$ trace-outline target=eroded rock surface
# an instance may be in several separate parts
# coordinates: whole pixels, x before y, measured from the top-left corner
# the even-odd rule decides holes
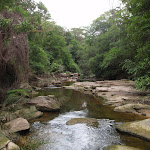
[[[150,119],[144,119],[146,120],[132,122],[122,123],[124,124],[117,125],[117,129],[122,132],[123,132],[139,137],[150,141]]]
[[[63,88],[68,88],[83,91],[87,93],[92,94],[103,99],[104,99],[105,104],[110,105],[114,107],[115,111],[119,111],[124,112],[133,113],[141,115],[148,117],[150,117],[150,105],[146,102],[148,102],[148,99],[147,92],[143,92],[136,90],[135,83],[135,82],[128,80],[112,80],[108,81],[104,81],[88,82],[77,82],[72,85],[72,86],[65,87]]]

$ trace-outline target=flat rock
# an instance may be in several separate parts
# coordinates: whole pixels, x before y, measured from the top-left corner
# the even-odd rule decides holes
[[[141,121],[130,122],[124,123],[120,125],[117,125],[116,127],[119,131],[123,132],[139,137],[150,141],[150,119],[146,119]]]
[[[140,104],[124,104],[126,105],[119,106],[114,109],[115,111],[122,112],[135,113],[144,114],[146,115],[144,116],[148,116],[146,114],[148,114],[148,112],[149,110],[150,112],[150,105]],[[146,110],[147,110],[148,110],[147,112]]]
[[[67,121],[66,125],[72,125],[79,124],[83,124],[92,125],[90,126],[95,125],[97,126],[99,124],[97,120],[98,119],[92,118],[74,118],[72,119],[68,121]]]
[[[103,149],[105,150],[140,150],[140,149],[132,147],[121,145],[113,145],[111,146],[110,146],[106,148]]]
[[[22,118],[18,118],[13,120],[9,122],[8,122],[5,124],[8,128],[10,133],[12,133],[26,130],[30,128],[30,124],[29,123],[26,119]]]
[[[55,99],[54,100],[54,96],[50,95],[46,96],[39,96],[32,99],[27,102],[27,104],[31,105],[35,105],[36,108],[41,111],[55,111],[59,110],[61,105],[59,101]]]

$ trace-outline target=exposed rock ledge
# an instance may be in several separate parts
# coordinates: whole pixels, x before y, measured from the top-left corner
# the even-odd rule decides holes
[[[149,141],[150,141],[150,119],[144,119],[146,120],[139,121],[129,122],[118,125],[117,124],[117,129],[122,132],[123,132],[139,137],[143,139],[145,139]]]
[[[89,93],[101,98],[104,99],[105,104],[113,106],[115,111],[125,112],[138,114],[141,115],[148,117],[150,117],[150,103],[148,100],[147,92],[143,92],[136,90],[134,82],[129,80],[112,80],[108,81],[104,81],[88,82],[77,82],[75,83],[71,86],[66,86],[63,88],[72,89],[83,91],[87,93]]]

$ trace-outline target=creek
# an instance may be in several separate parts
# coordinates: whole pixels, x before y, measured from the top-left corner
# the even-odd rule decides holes
[[[150,142],[148,142],[132,136],[117,132],[114,125],[124,122],[139,120],[145,119],[144,117],[133,114],[125,113],[115,112],[111,106],[104,105],[103,101],[98,98],[91,95],[87,94],[77,91],[69,89],[50,87],[51,88],[46,88],[40,91],[39,90],[39,95],[55,95],[55,97],[66,99],[64,105],[61,107],[60,112],[47,112],[40,118],[32,121],[31,127],[29,135],[24,136],[29,137],[35,138],[39,140],[44,140],[44,144],[39,147],[38,150],[102,150],[103,148],[113,144],[120,144],[134,147],[139,148],[145,150],[150,150]],[[89,126],[85,124],[66,125],[66,122],[73,118],[86,118],[84,117],[95,118],[98,120],[99,124],[98,126]]]

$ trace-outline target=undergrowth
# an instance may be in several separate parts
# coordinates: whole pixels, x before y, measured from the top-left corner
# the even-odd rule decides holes
[[[15,104],[19,102],[26,101],[28,97],[26,90],[22,89],[13,89],[15,90],[11,90],[7,92],[7,96],[8,95],[6,99],[5,98],[4,106]]]
[[[20,150],[35,150],[40,146],[45,143],[44,142],[43,140],[40,140],[29,138],[28,139],[20,148]]]

